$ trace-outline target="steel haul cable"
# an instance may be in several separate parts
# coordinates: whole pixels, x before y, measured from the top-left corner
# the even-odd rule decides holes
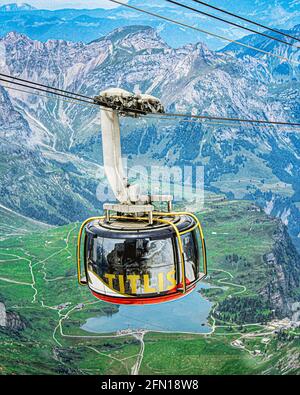
[[[77,96],[83,98],[88,99],[90,100],[91,98],[85,95],[83,95],[79,93],[74,93],[69,91],[43,84],[28,80],[2,73],[0,73],[0,77],[9,78],[13,80],[15,80],[23,82],[30,83],[30,84],[45,88],[57,91],[65,94]]]
[[[161,19],[178,25],[184,27],[215,37],[225,41],[239,45],[246,48],[254,50],[259,52],[279,59],[287,62],[296,64],[300,64],[300,62],[295,60],[290,60],[289,58],[258,48],[248,44],[243,43],[239,41],[228,38],[208,31],[188,24],[183,22],[166,17],[160,14],[155,13],[127,4],[121,2],[117,0],[107,0],[107,1],[121,5],[130,9],[144,13]]]
[[[207,3],[202,1],[196,0],[191,0],[197,3],[210,8],[226,14],[234,17],[247,22],[253,24],[257,26],[276,33],[282,35],[300,42],[300,38],[298,38],[292,35],[274,28],[269,27],[257,22],[251,20],[231,12],[225,10]]]
[[[205,115],[196,115],[180,113],[147,113],[142,115],[149,115],[153,117],[168,117],[172,118],[176,117],[196,119],[200,120],[221,121],[226,121],[267,125],[284,126],[300,126],[300,122],[292,122],[278,121],[259,119],[250,119],[234,117],[221,117]],[[75,93],[73,93],[73,96],[66,95],[58,92],[54,92],[37,87],[32,86],[33,82],[25,80],[28,84],[14,81],[13,80],[14,77],[10,76],[8,77],[12,80],[1,78],[0,77],[0,81],[14,85],[21,86],[29,89],[33,89],[44,93],[48,93],[66,99],[70,99],[77,102],[82,102],[90,105],[103,106],[99,103],[94,101],[94,99],[87,96],[88,100],[77,98]],[[130,110],[130,112],[135,112],[135,110]]]
[[[46,85],[27,80],[1,73],[0,74],[0,82],[3,82],[23,87],[54,95],[75,101],[80,102],[91,105],[99,105],[97,106],[108,108],[107,104],[100,102],[96,103],[94,98],[71,92],[63,90]],[[135,110],[136,113],[140,113],[141,111]],[[1,76],[5,76],[8,78],[1,78]],[[25,93],[31,94],[29,92],[23,91]],[[43,95],[46,97],[51,98],[50,96]],[[113,111],[110,107],[108,111]],[[6,87],[5,87],[9,89],[13,88]],[[24,82],[18,82],[22,80]],[[66,93],[60,93],[64,91]],[[68,101],[67,99],[63,101]],[[19,91],[22,91],[20,88]],[[45,88],[40,87],[46,87]]]
[[[27,81],[27,84],[23,83],[15,81],[13,81],[14,77],[9,77],[13,79],[12,80],[5,78],[1,78],[0,76],[0,81],[12,84],[23,87],[28,88],[34,89],[45,93],[55,94],[56,95],[70,99],[79,101],[92,104],[93,103],[92,100],[94,99],[89,98],[89,101],[85,99],[84,99],[69,95],[60,93],[58,92],[52,92],[48,90],[50,89],[45,89],[35,86],[37,87],[35,87],[28,85],[28,83],[31,84],[33,84],[29,81]]]
[[[205,118],[206,119],[183,119],[179,121],[182,123],[188,123],[198,125],[196,124],[207,126],[218,126],[235,128],[239,128],[242,126],[236,121],[227,121],[220,119],[216,120],[212,120]],[[150,120],[157,120],[174,121],[178,122],[178,117],[174,117],[168,116],[165,117],[160,115],[159,116],[147,115],[144,117]],[[281,125],[265,124],[263,125],[258,125],[258,127],[267,127],[271,128],[278,127],[286,129],[287,128],[291,128],[292,131],[300,131],[299,126]],[[252,128],[256,126],[253,122],[249,122],[249,124],[243,122],[243,128]],[[188,118],[188,114],[187,117]]]
[[[39,90],[52,94],[54,94],[57,92],[52,92],[52,90],[59,92],[60,96],[64,96],[72,99],[86,102],[87,99],[92,104],[101,105],[99,106],[108,108],[108,105],[97,98],[96,103],[95,102],[96,98],[87,96],[79,93],[76,93],[47,85],[28,80],[13,76],[6,74],[0,73],[0,80],[5,82],[14,83],[14,80],[20,81],[31,85],[35,85],[37,87],[27,86],[26,87]],[[134,112],[138,114],[143,114],[144,112],[138,109],[132,110],[128,110],[124,109],[124,112],[128,111],[129,112]],[[6,81],[8,80],[1,79],[1,77],[9,78],[12,81]],[[25,86],[20,83],[17,85]],[[46,90],[39,88],[46,88]]]
[[[68,100],[55,95],[53,96],[45,95],[40,93],[27,91],[27,90],[20,89],[13,87],[4,85],[0,85],[6,89],[7,89],[24,93],[31,95],[37,96],[45,98],[52,100],[57,100],[65,102],[72,104],[75,104],[85,106],[90,105],[94,107],[95,105],[95,103],[81,103],[77,101]]]
[[[259,120],[241,118],[219,117],[212,116],[198,115],[192,115],[177,113],[165,113],[162,115],[169,117],[188,117],[198,119],[218,120],[229,121],[233,121],[245,123],[251,123],[266,124],[277,125],[296,126],[300,126],[300,123],[296,122],[273,121],[258,119]]]
[[[222,119],[214,120],[209,120],[206,118],[202,119],[184,119],[179,121],[185,123],[202,124],[206,126],[219,126],[236,128],[241,126],[237,122],[235,123],[228,121],[223,121]],[[73,104],[80,105],[84,107],[89,106],[96,107],[95,103],[82,103],[75,101],[65,99],[60,97],[50,96],[35,92],[30,92],[26,90],[21,89],[3,85],[0,85],[7,89],[32,95],[45,98],[52,100],[57,100],[68,103]],[[159,115],[157,116],[154,114],[145,115],[145,118],[155,120],[160,120],[177,121],[177,116],[172,117],[170,113],[168,116]],[[290,127],[288,123],[287,125],[277,125],[285,128]],[[292,126],[292,131],[300,131],[300,129],[295,129],[295,126]],[[267,124],[263,127],[272,127],[275,125]],[[190,116],[187,114],[182,114],[188,117]],[[244,127],[248,127],[251,125],[244,125]],[[109,111],[113,111],[107,108],[105,109]]]
[[[67,98],[73,100],[80,101],[84,103],[94,105],[96,104],[102,107],[108,107],[104,102],[95,103],[95,98],[69,91],[43,84],[28,80],[17,77],[2,73],[0,73],[0,81],[32,89],[36,89],[36,90],[54,95],[56,95]]]
[[[292,43],[283,40],[273,36],[271,36],[263,32],[259,32],[259,31],[246,27],[231,21],[222,18],[215,15],[204,12],[195,8],[178,2],[173,0],[165,0],[165,1],[184,8],[209,17],[223,22],[234,26],[248,31],[265,37],[269,39],[271,39],[295,48],[300,49],[300,46],[298,46]]]

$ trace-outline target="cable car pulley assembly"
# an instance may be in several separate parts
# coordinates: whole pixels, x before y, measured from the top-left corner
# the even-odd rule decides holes
[[[194,214],[183,212],[172,212],[172,195],[141,195],[139,185],[129,185],[122,166],[121,153],[119,115],[132,116],[136,117],[151,113],[164,113],[164,109],[159,99],[149,95],[136,95],[118,88],[111,88],[94,98],[95,103],[101,105],[101,120],[104,166],[105,174],[118,203],[104,203],[104,216],[90,218],[83,222],[79,231],[77,245],[77,261],[78,281],[80,285],[87,285],[95,297],[108,302],[119,304],[140,304],[159,303],[177,299],[191,292],[199,281],[207,275],[207,263],[205,242],[200,222]],[[152,203],[156,202],[166,203],[166,211],[156,212]],[[83,266],[81,263],[83,254]]]

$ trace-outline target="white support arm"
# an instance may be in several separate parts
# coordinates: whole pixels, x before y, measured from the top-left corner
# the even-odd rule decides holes
[[[100,95],[94,98],[96,104],[104,105],[101,109],[101,121],[102,133],[103,151],[104,169],[109,183],[115,196],[120,203],[129,205],[133,203],[144,202],[149,202],[149,196],[140,196],[140,189],[139,185],[129,185],[123,169],[121,153],[120,128],[119,121],[119,114],[136,116],[136,110],[140,115],[148,113],[164,113],[163,107],[158,99],[149,95],[136,95],[119,88],[112,88],[100,93]]]
[[[110,186],[115,196],[119,202],[128,204],[127,181],[124,174],[121,155],[120,132],[119,117],[117,111],[113,111],[110,109],[101,108],[101,119],[102,137],[103,151],[104,169]]]
[[[139,200],[139,186],[135,185],[129,185],[125,176],[122,162],[121,151],[120,132],[119,117],[118,112],[110,109],[101,108],[101,115],[102,137],[103,151],[104,169],[110,186],[115,196],[120,203],[125,204],[130,204]]]

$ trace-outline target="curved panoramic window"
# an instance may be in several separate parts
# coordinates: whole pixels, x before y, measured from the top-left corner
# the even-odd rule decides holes
[[[89,239],[86,244],[87,252],[87,261],[88,269],[93,273],[112,290],[125,294],[142,296],[168,293],[176,290],[175,266],[173,246],[173,242],[171,238],[165,239],[152,239],[148,238],[138,239],[111,239],[99,237]]]
[[[190,232],[181,236],[184,255],[185,264],[185,268],[186,284],[192,283],[199,278],[199,248],[197,240],[195,236],[194,232]]]

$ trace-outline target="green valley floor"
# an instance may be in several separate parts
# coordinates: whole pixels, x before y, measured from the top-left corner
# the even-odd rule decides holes
[[[0,374],[209,374],[213,375],[234,374],[300,374],[299,359],[299,328],[292,327],[289,320],[276,319],[270,301],[260,296],[272,281],[274,267],[267,262],[266,256],[274,251],[278,242],[278,220],[269,217],[248,201],[228,201],[218,196],[206,201],[206,208],[198,214],[204,227],[207,243],[209,266],[208,282],[212,287],[203,291],[203,295],[214,303],[209,319],[211,330],[209,334],[177,334],[139,330],[135,332],[104,334],[92,334],[80,328],[87,319],[102,314],[113,314],[119,308],[94,299],[86,287],[77,285],[75,251],[78,223],[57,227],[49,227],[33,221],[0,207]],[[299,288],[293,291],[296,298]]]

